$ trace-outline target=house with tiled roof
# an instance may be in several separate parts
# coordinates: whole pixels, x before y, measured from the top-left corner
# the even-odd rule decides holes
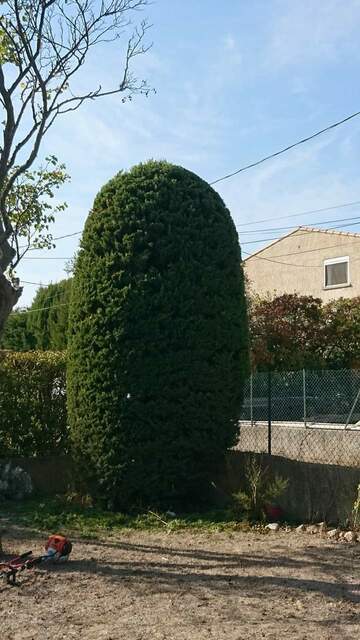
[[[280,295],[286,293],[297,293],[303,295],[310,295],[321,298],[326,302],[332,299],[343,297],[350,298],[360,295],[360,233],[346,232],[333,229],[322,229],[302,226],[279,238],[253,254],[244,260],[244,265],[250,291],[262,296],[269,295]]]

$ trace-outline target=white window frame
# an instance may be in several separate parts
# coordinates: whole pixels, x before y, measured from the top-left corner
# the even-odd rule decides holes
[[[327,290],[332,289],[342,288],[351,286],[350,273],[350,264],[349,255],[340,257],[324,260],[323,279],[323,288]],[[342,263],[347,262],[347,281],[348,282],[334,285],[326,285],[326,267],[330,265]]]

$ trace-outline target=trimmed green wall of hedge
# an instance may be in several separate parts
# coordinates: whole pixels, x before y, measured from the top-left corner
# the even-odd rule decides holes
[[[0,458],[19,456],[29,457],[68,452],[68,438],[66,396],[66,354],[62,352],[42,352],[38,351],[21,353],[8,351],[0,351]]]

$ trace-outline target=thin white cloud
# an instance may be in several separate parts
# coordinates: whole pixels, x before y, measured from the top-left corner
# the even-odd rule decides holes
[[[232,24],[200,49],[197,34],[192,39],[174,31],[171,35],[171,44],[158,53],[156,48],[136,61],[135,73],[148,79],[158,92],[148,98],[137,96],[132,103],[123,105],[119,97],[91,103],[62,121],[50,133],[43,152],[56,153],[66,164],[72,180],[63,197],[70,203],[65,217],[56,223],[56,236],[76,231],[82,227],[98,189],[118,171],[150,158],[165,159],[188,167],[207,179],[214,179],[234,168],[259,157],[259,146],[266,153],[278,149],[278,142],[288,135],[290,143],[296,139],[300,121],[309,133],[318,129],[318,123],[327,118],[324,102],[312,93],[312,67],[303,68],[309,63],[329,61],[350,52],[357,56],[357,34],[360,24],[360,0],[304,0],[300,3],[293,0],[273,0],[272,24],[260,18],[260,27],[250,47],[246,45],[246,34]],[[324,138],[216,186],[223,197],[237,223],[273,216],[275,222],[278,215],[359,199],[359,186],[354,176],[359,146],[354,139],[354,126],[342,145],[336,134]],[[293,102],[301,104],[301,113],[282,105],[280,110],[267,111],[263,93],[270,89],[257,82],[259,71],[272,81],[271,69],[284,70],[288,82],[286,92],[293,92]],[[101,80],[106,88],[113,86],[121,72],[121,59],[114,53],[93,60],[79,82],[79,87],[92,88]],[[42,281],[64,277],[63,263],[55,261],[30,261],[20,266],[19,275],[27,280]],[[55,255],[72,255],[77,238],[59,242]],[[241,105],[248,95],[254,107],[248,116]],[[284,95],[270,94],[269,100],[281,101]],[[32,288],[21,301],[28,300]]]
[[[239,48],[237,41],[233,35],[227,34],[224,39],[224,43],[223,47],[224,55],[220,55],[220,61],[223,65],[223,67],[227,66],[234,67],[241,65],[243,61],[243,56]]]
[[[306,83],[303,78],[299,77],[293,77],[291,81],[291,90],[294,95],[302,96],[307,94],[308,93],[308,89]]]
[[[278,216],[303,210],[320,208],[329,205],[359,199],[359,190],[358,181],[351,176],[344,176],[340,170],[334,167],[324,168],[324,158],[337,152],[339,145],[339,141],[335,134],[300,149],[295,150],[260,167],[235,177],[228,182],[218,186],[219,191],[230,210],[236,225],[274,216],[274,226],[279,226],[276,222]],[[300,219],[293,224],[301,224]],[[311,222],[308,217],[305,222]],[[264,226],[271,227],[271,223]]]
[[[235,50],[236,46],[236,41],[234,37],[230,34],[227,34],[224,40],[224,46],[225,50],[230,51],[231,51]]]
[[[354,41],[351,37],[358,33],[360,25],[360,0],[328,0],[324,1],[304,0],[297,2],[290,0],[279,0],[274,15],[267,54],[267,64],[279,67],[337,59],[345,52],[350,52],[354,55],[359,56],[358,48],[354,46]]]

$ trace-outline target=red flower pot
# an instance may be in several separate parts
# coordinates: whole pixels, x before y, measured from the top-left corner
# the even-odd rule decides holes
[[[283,518],[283,512],[282,508],[276,505],[266,504],[264,508],[266,516],[269,521],[277,521]]]

